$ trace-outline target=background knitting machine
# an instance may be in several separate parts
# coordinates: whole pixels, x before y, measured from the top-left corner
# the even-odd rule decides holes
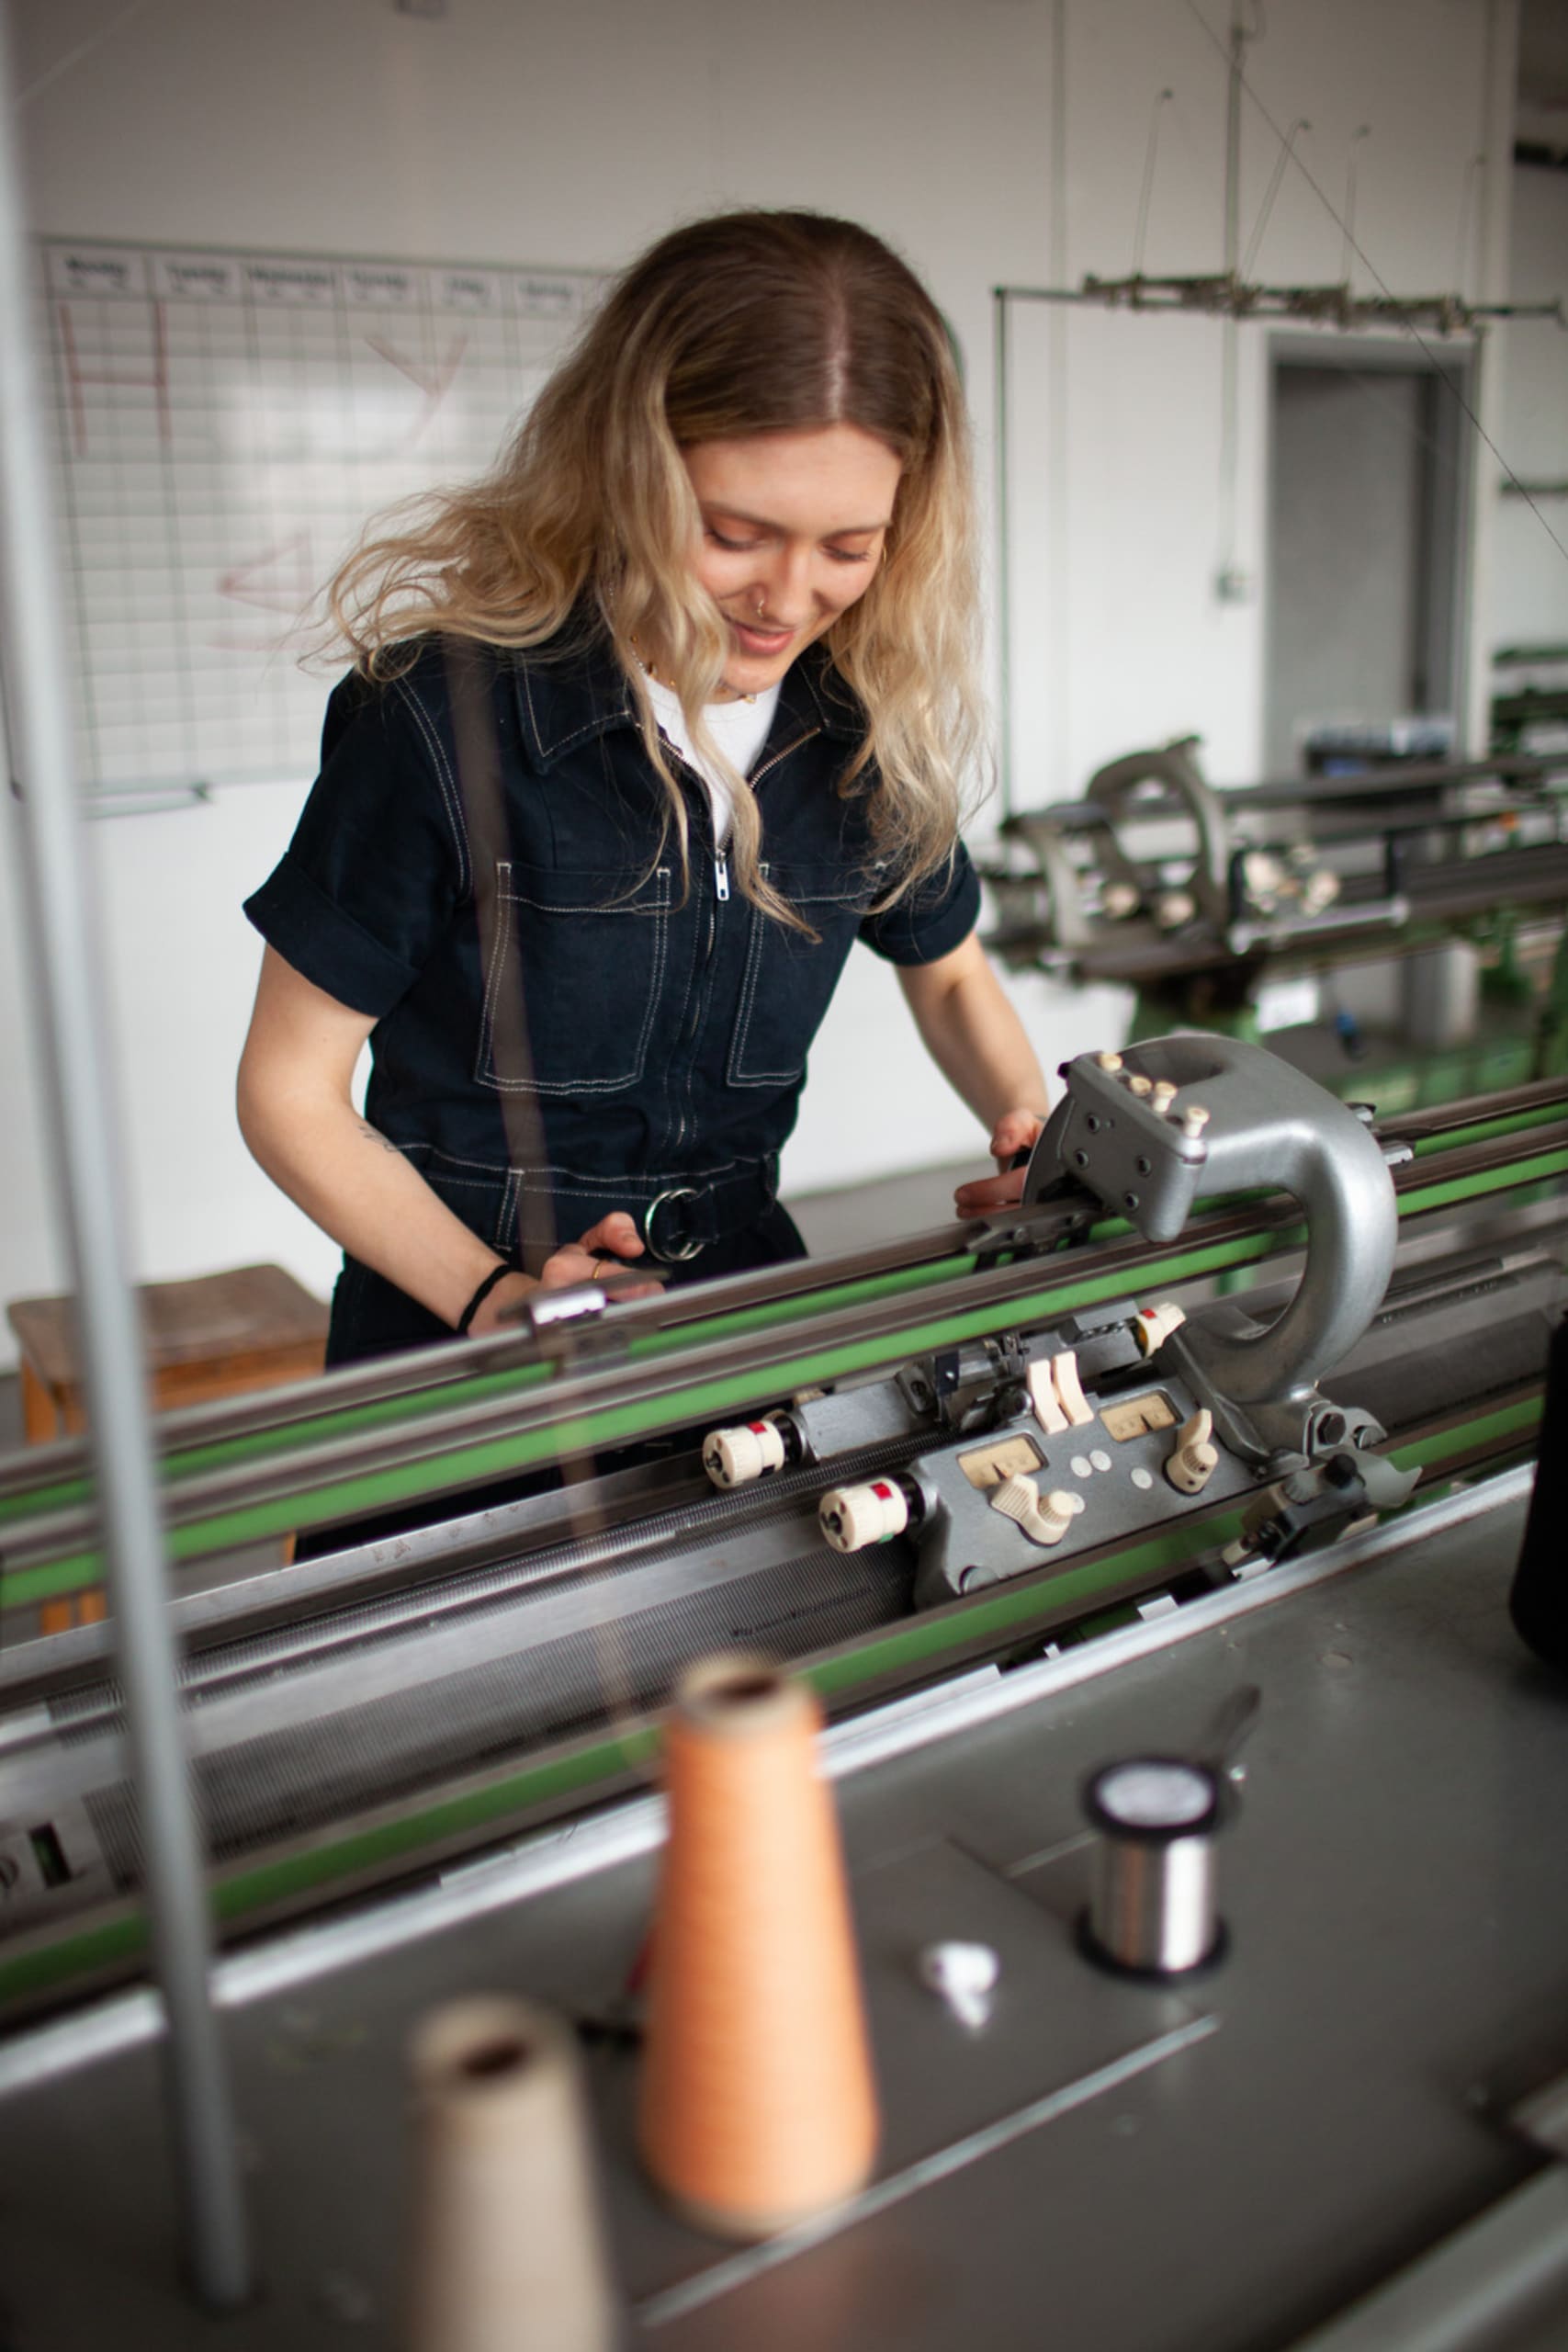
[[[1371,1126],[1257,1047],[1187,1036],[1075,1063],[1019,1211],[882,1250],[616,1309],[583,1294],[565,1320],[169,1422],[164,1455],[195,1770],[211,1846],[220,1965],[266,2294],[220,2324],[231,2347],[397,2341],[406,2031],[444,1994],[522,1986],[577,2016],[587,2045],[627,2339],[682,2346],[1036,2345],[1204,2347],[1416,2343],[1388,2315],[1333,2316],[1423,2252],[1437,2267],[1390,2287],[1396,2301],[1464,2292],[1517,2315],[1558,2281],[1548,2250],[1568,2176],[1541,2151],[1560,2126],[1552,2100],[1516,2112],[1568,2066],[1568,1891],[1557,1866],[1568,1703],[1518,1645],[1505,1616],[1562,1272],[1568,1090],[1556,1081]],[[630,2146],[639,1954],[660,1819],[649,1714],[691,1655],[738,1645],[799,1666],[826,1702],[881,2081],[884,2147],[874,2184],[829,2223],[735,2254],[676,2222],[644,2188]],[[0,2250],[18,2346],[80,2343],[208,2345],[220,2326],[181,2298],[159,2143],[154,2005],[140,1989],[139,1848],[103,1627],[8,1644],[0,1668],[6,1810]],[[1218,1846],[1224,1964],[1168,1978],[1106,1971],[1077,1942],[1094,1844],[1078,1790],[1097,1766],[1152,1752],[1247,1779]],[[98,1572],[81,1460],[65,1446],[3,1467],[0,1584],[10,1626]],[[291,1568],[233,1574],[235,1544],[449,1495],[449,1517]],[[990,1947],[999,1975],[978,2023],[929,1989],[920,1953],[954,1936]],[[476,1511],[468,1489],[561,1464],[565,1481]]]
[[[1004,852],[987,873],[997,915],[989,944],[1014,967],[1133,988],[1134,1040],[1185,1024],[1258,1038],[1341,1096],[1374,1098],[1385,1115],[1538,1078],[1568,1069],[1568,956],[1562,949],[1568,854],[1562,837],[1568,752],[1497,748],[1483,761],[1376,757],[1348,745],[1311,776],[1221,791],[1205,782],[1193,738],[1114,760],[1089,780],[1081,801],[1016,813],[1003,823]]]

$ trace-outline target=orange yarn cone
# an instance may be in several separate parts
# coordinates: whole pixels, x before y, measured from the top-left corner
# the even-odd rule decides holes
[[[718,2235],[746,2240],[769,2235],[842,2201],[865,2183],[874,2163],[879,2122],[837,1819],[815,1756],[820,1713],[811,1690],[764,1661],[734,1656],[700,1662],[681,1679],[663,1750],[671,1815],[656,1917],[639,2120],[640,2150],[655,2183],[689,2221]]]
[[[513,1998],[483,1996],[456,2001],[423,2019],[410,2051],[418,2109],[410,2303],[403,2339],[410,2352],[613,2352],[621,2336],[604,2246],[574,2036],[553,2011]]]

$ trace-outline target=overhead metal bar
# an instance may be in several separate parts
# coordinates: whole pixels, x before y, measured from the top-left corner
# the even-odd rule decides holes
[[[1077,287],[996,286],[992,292],[997,302],[1022,301],[1121,309],[1142,313],[1183,312],[1233,319],[1288,317],[1349,330],[1391,326],[1428,327],[1442,334],[1467,334],[1489,321],[1540,320],[1568,329],[1563,301],[1475,304],[1452,292],[1409,296],[1353,296],[1345,281],[1275,286],[1246,280],[1237,271],[1226,271],[1156,277],[1138,273],[1114,279],[1088,273]]]

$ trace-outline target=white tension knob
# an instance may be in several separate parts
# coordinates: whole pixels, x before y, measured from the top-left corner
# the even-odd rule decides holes
[[[1145,1355],[1154,1355],[1186,1320],[1184,1310],[1172,1302],[1162,1302],[1149,1307],[1140,1309],[1134,1318],[1132,1327],[1139,1347]]]
[[[879,1479],[868,1483],[832,1490],[823,1497],[818,1508],[819,1523],[826,1541],[835,1549],[849,1554],[896,1536],[908,1527],[910,1513],[908,1499],[899,1485],[889,1479]]]
[[[755,1480],[784,1466],[786,1455],[782,1434],[773,1422],[765,1419],[745,1425],[711,1431],[704,1441],[702,1458],[705,1470],[714,1486],[727,1489]]]

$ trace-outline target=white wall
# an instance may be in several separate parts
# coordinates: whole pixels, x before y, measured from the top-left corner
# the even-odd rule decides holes
[[[1482,460],[1496,504],[1495,578],[1492,599],[1493,644],[1568,642],[1568,499],[1544,498],[1537,514],[1519,498],[1503,496],[1501,469],[1488,453]],[[1515,473],[1527,481],[1568,481],[1568,334],[1551,324],[1519,322],[1504,330],[1506,360],[1499,447]],[[1568,171],[1523,166],[1514,172],[1511,290],[1518,301],[1568,301]]]
[[[261,944],[237,913],[240,899],[282,854],[303,796],[293,785],[231,791],[207,806],[96,822],[84,829],[97,905],[96,933],[107,985],[114,1066],[119,1077],[125,1161],[111,1180],[123,1187],[138,1275],[169,1280],[254,1261],[276,1260],[324,1295],[339,1254],[254,1167],[241,1142],[232,1114],[233,1070],[254,990]],[[46,1145],[41,1078],[35,1045],[37,1009],[28,992],[17,809],[7,799],[0,836],[0,1295],[8,1300],[66,1288],[69,1270]]]
[[[1018,304],[1011,311],[1014,359],[1010,370],[1015,799],[1024,807],[1075,794],[1096,765],[1140,744],[1197,731],[1214,782],[1255,781],[1261,769],[1269,325]],[[1337,283],[1346,259],[1341,214],[1354,134],[1359,187],[1349,277],[1356,294],[1448,290],[1482,293],[1486,256],[1470,160],[1488,147],[1488,89],[1512,74],[1510,12],[1462,0],[1380,0],[1376,7],[1292,0],[1263,11],[1264,36],[1248,47],[1241,130],[1240,259],[1252,248],[1282,137],[1301,117],[1308,122],[1257,244],[1250,276],[1273,285]],[[1143,269],[1150,276],[1218,272],[1224,266],[1224,62],[1179,0],[1092,6],[1075,0],[1068,16],[1063,277],[1124,277],[1133,268],[1152,110],[1164,89]],[[1235,445],[1225,447],[1224,384],[1227,334],[1233,337],[1236,391]],[[1215,587],[1222,568],[1238,574],[1239,601],[1222,601]],[[1215,1],[1201,12],[1217,28],[1229,17]]]
[[[802,0],[782,14],[698,0],[453,1],[445,19],[400,16],[388,0],[151,1],[22,0],[16,11],[34,225],[47,233],[584,266],[614,265],[676,219],[733,201],[811,204],[856,215],[894,239],[926,277],[962,339],[988,482],[993,285],[1044,282],[1055,253],[1072,277],[1129,266],[1151,103],[1168,85],[1146,257],[1150,270],[1220,266],[1225,70],[1183,0]],[[1209,324],[1074,313],[1053,351],[1019,349],[1024,435],[1014,519],[1020,798],[1076,788],[1093,763],[1144,741],[1197,728],[1221,778],[1246,776],[1258,761],[1262,617],[1258,604],[1220,605],[1212,593],[1219,536],[1219,330]],[[221,794],[210,807],[93,827],[129,1130],[137,1272],[150,1279],[274,1256],[324,1288],[333,1254],[250,1166],[232,1127],[231,1076],[259,950],[237,910],[287,837],[304,780]],[[1390,286],[1424,288],[1450,279],[1466,161],[1480,142],[1487,23],[1512,21],[1505,0],[1271,0],[1248,74],[1277,121],[1312,118],[1307,157],[1337,203],[1349,134],[1362,121],[1360,243]],[[979,1144],[968,1114],[920,1063],[888,975],[861,956],[829,1019],[785,1181],[795,1190],[966,1154]],[[0,946],[0,1298],[58,1287],[64,1273],[45,1173],[20,959],[11,929]],[[1263,388],[1261,335],[1239,335],[1235,561],[1260,580]],[[1336,276],[1339,233],[1294,175],[1283,185],[1257,266],[1272,277]],[[1046,1064],[1119,1033],[1125,1007],[1113,991],[1074,999],[1038,981],[1016,991]],[[1252,107],[1244,116],[1243,243],[1274,168],[1274,138]],[[1066,146],[1049,151],[1056,35],[1066,51]],[[16,887],[13,842],[0,827],[0,915]],[[1224,0],[1201,0],[1201,15],[1223,30]]]

